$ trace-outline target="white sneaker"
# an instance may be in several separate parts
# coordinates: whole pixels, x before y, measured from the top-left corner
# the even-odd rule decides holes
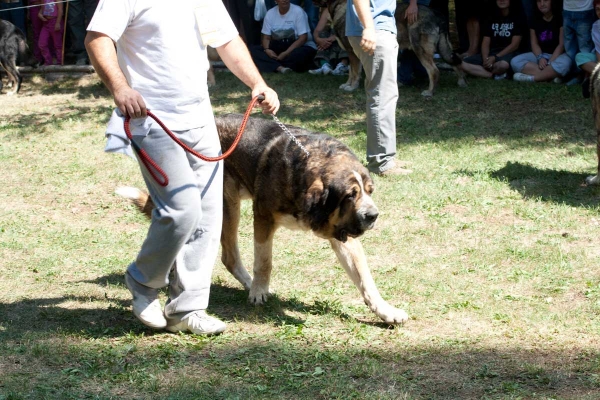
[[[158,299],[158,290],[150,288],[149,287],[146,295],[142,294],[134,289],[139,285],[127,272],[125,275],[125,281],[126,285],[133,297],[132,304],[133,314],[143,323],[147,326],[156,329],[162,329],[167,326],[167,322],[164,316],[161,304]]]
[[[507,75],[508,74],[504,73],[499,75],[494,75],[494,79],[497,80],[502,80],[506,79]]]
[[[523,82],[535,82],[534,77],[535,76],[527,74],[521,73],[516,73],[513,75],[513,79],[514,81]]]
[[[563,81],[561,77],[558,77],[554,78],[552,82],[556,84],[560,84],[564,82]]]
[[[226,328],[226,324],[222,321],[214,317],[210,316],[202,309],[191,314],[180,322],[166,327],[166,330],[173,333],[180,332],[189,332],[200,335],[212,335],[222,333]]]
[[[279,69],[279,73],[280,73],[284,74],[289,73],[294,71],[290,68],[286,67],[281,67],[283,68]]]
[[[323,68],[321,67],[317,69],[308,70],[310,71],[307,71],[311,74],[315,75],[319,75],[323,73]]]
[[[341,63],[339,63],[336,67],[331,73],[333,74],[331,75],[338,75],[336,76],[344,75],[348,74],[349,70],[349,67]]]
[[[326,75],[332,72],[333,69],[329,63],[326,63],[321,67],[324,75]]]

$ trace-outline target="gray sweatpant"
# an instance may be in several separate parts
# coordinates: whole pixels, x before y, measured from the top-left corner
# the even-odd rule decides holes
[[[355,36],[348,37],[354,51],[362,63],[365,73],[365,88],[367,99],[367,167],[371,172],[380,173],[394,166],[394,158],[396,154],[396,130],[395,115],[398,96],[397,77],[397,70],[398,44],[395,34],[389,31],[380,30],[376,32],[376,50],[372,57],[361,49],[360,45],[361,37]]]
[[[134,136],[134,141],[168,174],[169,184],[165,187],[160,186],[152,177],[144,165],[139,164],[148,189],[156,206],[153,212],[147,236],[135,261],[129,266],[127,271],[139,285],[135,289],[144,294],[169,285],[169,299],[165,308],[165,316],[176,323],[191,312],[206,309],[208,305],[212,271],[217,255],[221,231],[222,217],[223,162],[205,162],[186,152],[160,128],[150,130],[147,136]],[[180,140],[201,154],[213,157],[222,153],[215,124],[212,119],[206,127],[174,132]]]

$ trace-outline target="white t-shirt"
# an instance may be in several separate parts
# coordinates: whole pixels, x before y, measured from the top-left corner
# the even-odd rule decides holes
[[[286,14],[281,15],[277,6],[270,9],[265,16],[261,33],[265,35],[269,35],[274,40],[291,39],[296,40],[301,34],[308,34],[306,45],[316,49],[316,45],[313,40],[312,34],[309,27],[307,15],[302,8],[294,4],[290,4],[290,8]]]
[[[593,0],[564,0],[563,5],[563,9],[567,11],[585,11],[593,9]]]
[[[141,94],[148,108],[172,130],[185,130],[205,126],[208,118],[213,119],[208,93],[206,73],[209,67],[205,46],[218,47],[234,39],[238,33],[222,2],[215,0],[179,0],[172,2],[161,0],[101,0],[87,30],[103,33],[116,42],[118,63],[130,86]]]

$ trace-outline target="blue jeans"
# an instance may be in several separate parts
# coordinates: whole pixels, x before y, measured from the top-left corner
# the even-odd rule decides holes
[[[563,11],[563,19],[564,41],[565,51],[574,63],[576,54],[580,52],[591,53],[594,48],[591,33],[592,26],[596,19],[595,11],[593,10],[575,12],[567,11]]]

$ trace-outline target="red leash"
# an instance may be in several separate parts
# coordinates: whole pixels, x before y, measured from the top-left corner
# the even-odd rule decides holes
[[[154,114],[147,110],[147,115],[156,121],[167,134],[180,146],[185,150],[195,156],[207,162],[214,162],[222,160],[228,157],[236,148],[240,140],[245,129],[246,124],[252,110],[257,101],[262,101],[263,96],[259,95],[252,99],[245,113],[241,124],[235,139],[229,149],[224,153],[216,157],[211,157],[205,156],[195,151],[184,143],[171,132]],[[134,143],[130,129],[130,117],[126,116],[124,123],[124,129],[129,140],[132,146],[137,153],[140,159],[151,175],[158,184],[162,186],[167,186],[169,182],[168,176],[152,158],[142,149],[138,145]],[[157,175],[161,175],[162,179],[161,181]]]

